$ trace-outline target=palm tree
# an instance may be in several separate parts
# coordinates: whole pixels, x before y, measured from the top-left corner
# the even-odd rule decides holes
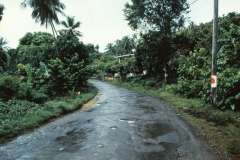
[[[7,40],[2,37],[0,37],[0,49],[2,49],[6,50],[8,48],[4,46],[9,42]]]
[[[35,21],[36,23],[40,22],[41,25],[46,25],[46,29],[50,23],[50,27],[51,26],[53,34],[55,40],[55,44],[57,53],[58,56],[57,42],[57,38],[56,40],[57,34],[57,33],[53,23],[54,22],[57,24],[61,23],[60,22],[58,18],[57,13],[60,13],[64,15],[63,11],[62,11],[65,7],[65,5],[58,0],[25,0],[21,3],[21,7],[24,8],[25,8],[28,6],[32,8],[33,8],[32,14],[32,18],[36,20]]]
[[[122,38],[122,42],[120,43],[123,43],[123,49],[125,50],[126,54],[132,54],[132,50],[134,49],[134,44],[133,39],[129,38],[131,37],[125,36]]]
[[[67,16],[66,19],[68,21],[62,21],[60,22],[63,26],[67,28],[67,29],[60,30],[68,34],[78,37],[82,37],[82,33],[80,31],[76,30],[75,29],[80,27],[81,23],[82,22],[78,21],[75,23],[74,17]]]
[[[114,44],[113,46],[113,43],[108,43],[105,48],[105,51],[108,52],[112,52]]]
[[[117,39],[115,42],[114,48],[116,52],[116,54],[115,52],[116,56],[124,55],[125,54],[124,51],[125,53],[123,46],[123,44],[121,40]]]
[[[0,22],[2,20],[3,10],[5,9],[4,5],[0,4]]]

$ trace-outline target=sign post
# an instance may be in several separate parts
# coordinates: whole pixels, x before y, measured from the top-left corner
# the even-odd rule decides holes
[[[211,88],[217,88],[217,76],[216,75],[212,75],[211,78]]]
[[[211,85],[212,104],[216,104],[217,100],[217,41],[218,33],[217,35],[218,29],[218,0],[214,0],[214,10],[213,25],[213,29],[212,46],[212,68]]]

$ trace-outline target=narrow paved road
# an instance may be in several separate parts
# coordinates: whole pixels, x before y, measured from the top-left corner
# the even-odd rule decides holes
[[[100,81],[92,80],[90,81],[99,89],[99,93],[94,100],[96,104],[89,108],[84,108],[46,125],[36,130],[35,132],[21,136],[14,140],[4,145],[0,146],[0,159],[3,160],[211,160],[218,159],[206,150],[204,145],[193,134],[187,125],[168,107],[160,101],[154,98],[136,93],[125,89],[118,88],[109,84]]]

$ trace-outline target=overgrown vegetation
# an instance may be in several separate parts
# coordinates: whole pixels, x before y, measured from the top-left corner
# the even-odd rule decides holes
[[[1,123],[0,128],[0,142],[4,142],[6,139],[10,139],[31,129],[38,126],[52,118],[59,116],[61,114],[72,111],[81,107],[82,105],[96,94],[96,90],[86,82],[91,76],[93,71],[90,66],[92,52],[97,52],[94,54],[99,54],[91,44],[85,45],[74,36],[67,33],[58,37],[58,44],[60,44],[58,57],[56,54],[55,47],[52,43],[54,42],[52,34],[41,32],[36,33],[28,33],[22,38],[20,40],[19,46],[15,49],[8,50],[2,47],[0,49],[1,57],[5,57],[1,61],[0,86],[0,119]]]

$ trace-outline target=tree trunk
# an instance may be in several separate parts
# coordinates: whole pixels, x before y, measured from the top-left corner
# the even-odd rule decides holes
[[[53,26],[53,28],[55,32],[56,39],[57,39],[57,35],[58,37],[57,32],[54,25]],[[53,24],[53,22],[51,23]]]
[[[165,49],[164,49],[163,53],[164,57],[164,80],[167,85],[169,81],[168,74],[167,60],[167,53]],[[166,46],[165,41],[164,42],[164,46]]]
[[[56,31],[53,23],[51,19],[50,22],[50,23],[52,30],[54,38],[55,46],[56,51],[57,55],[58,56],[59,56],[57,44],[57,39],[55,33]]]

